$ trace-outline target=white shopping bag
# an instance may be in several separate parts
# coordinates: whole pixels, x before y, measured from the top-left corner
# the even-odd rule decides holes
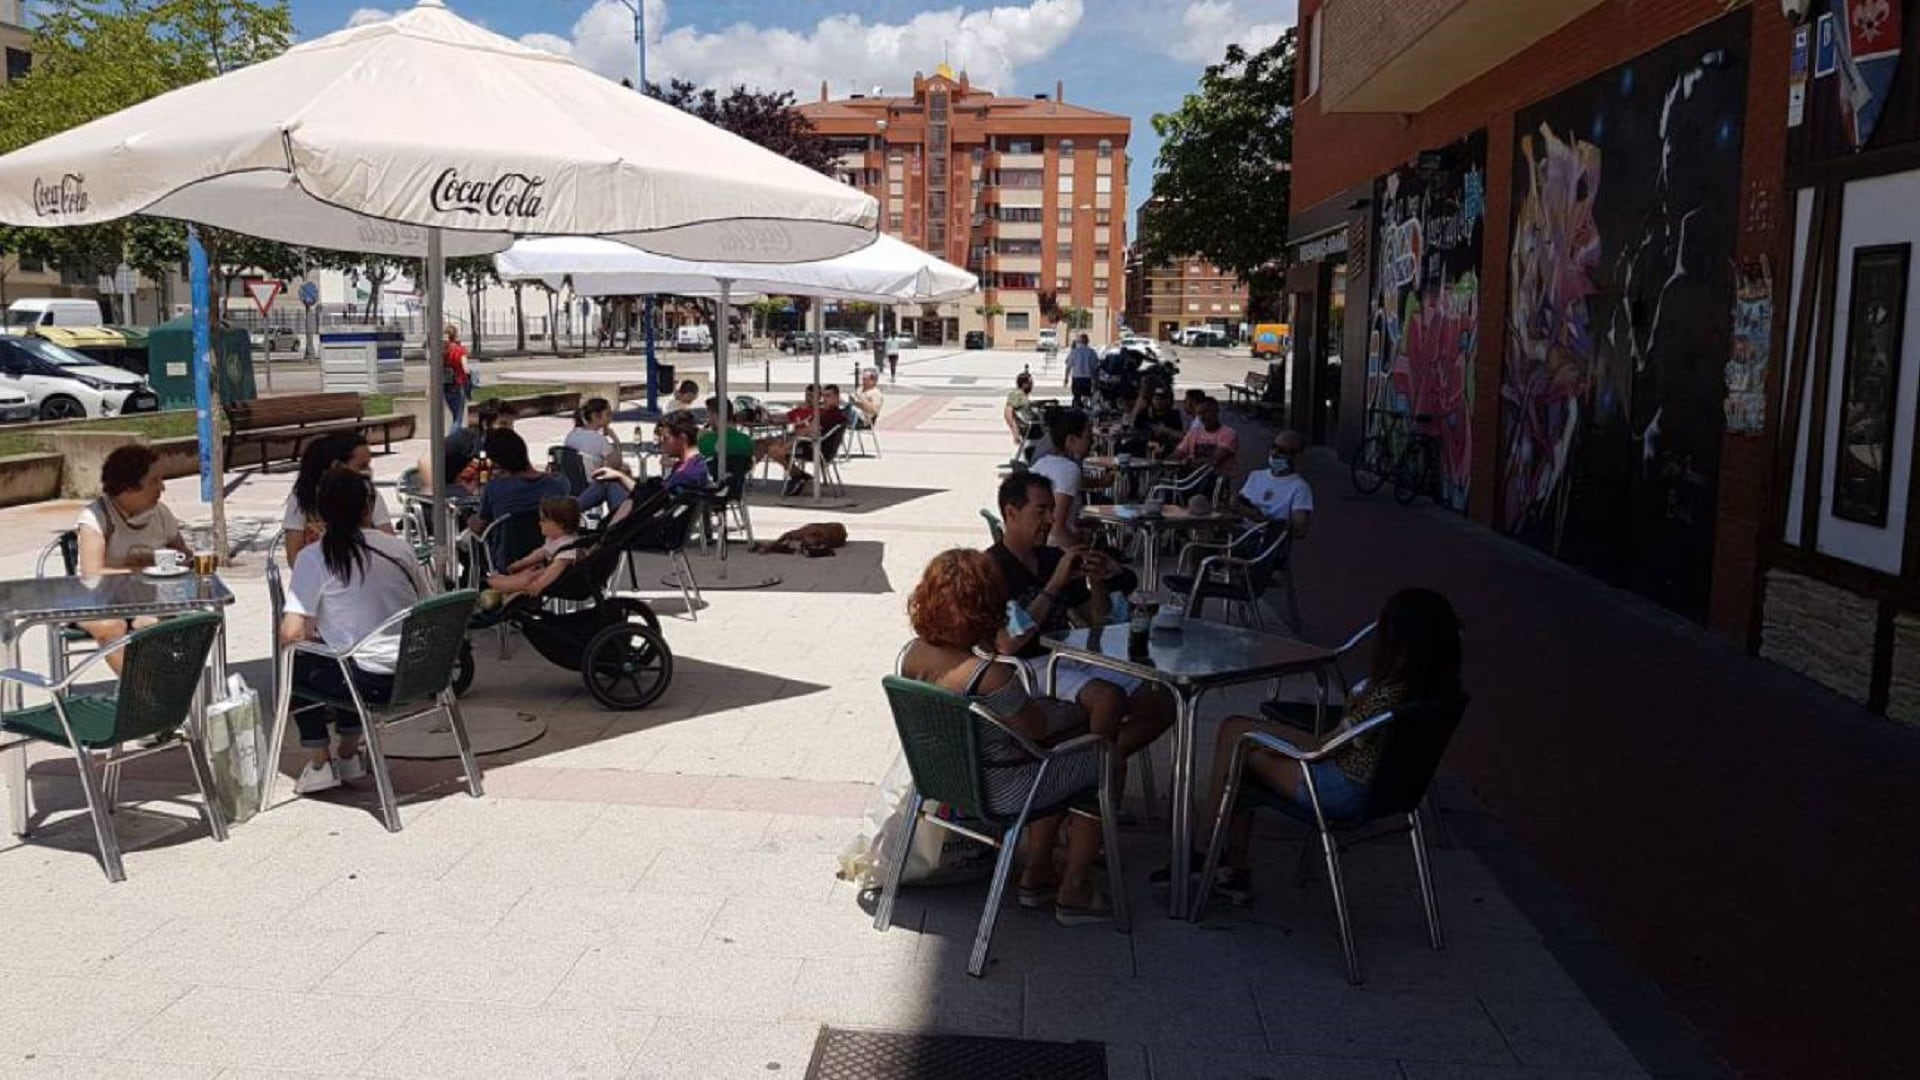
[[[238,673],[229,676],[226,697],[212,704],[207,710],[206,741],[212,769],[215,797],[229,825],[247,821],[257,811],[262,778],[261,760],[264,754],[265,733],[261,729],[261,710],[259,696]]]
[[[862,891],[883,888],[897,853],[901,824],[906,815],[913,780],[903,754],[897,756],[868,804],[860,831],[840,856],[839,877],[856,883]],[[927,821],[924,815],[914,834],[902,879],[903,884],[941,884],[989,875],[996,852],[987,846]],[[932,801],[925,804],[925,815],[946,814],[945,808]]]

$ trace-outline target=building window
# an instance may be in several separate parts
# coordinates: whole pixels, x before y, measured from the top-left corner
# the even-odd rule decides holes
[[[889,230],[895,232],[903,231],[904,225],[904,214],[897,212],[889,214],[888,225]]]
[[[5,49],[5,81],[10,82],[24,78],[31,72],[31,54],[27,51],[9,47]]]
[[[984,162],[985,154],[985,148],[982,146],[976,146],[971,149],[970,154],[971,161],[977,166]]]
[[[1093,279],[1093,289],[1096,294],[1103,295],[1109,291],[1109,279],[1097,277]]]
[[[1009,331],[1019,330],[1023,331],[1030,328],[1030,313],[1023,311],[1005,313],[1006,327]]]
[[[1111,251],[1109,247],[1099,246],[1095,248],[1094,258],[1098,262],[1106,262],[1110,260],[1111,255]]]
[[[1058,190],[1060,194],[1071,194],[1074,189],[1074,179],[1071,173],[1063,172],[1057,176]]]
[[[1199,312],[1201,305],[1197,302],[1190,301],[1187,305],[1187,310],[1190,312]]]
[[[1001,239],[996,242],[994,249],[997,254],[1013,256],[1038,256],[1042,253],[1041,248],[1041,241],[1037,239]]]
[[[1036,169],[1001,169],[995,171],[994,183],[1002,187],[1023,190],[1038,190],[1044,187],[1044,171]]]
[[[1060,260],[1067,260],[1072,258],[1073,247],[1070,241],[1059,241],[1056,246],[1056,258]]]
[[[1000,272],[995,276],[996,286],[1001,289],[1016,290],[1032,290],[1038,288],[1038,275],[1030,272]]]
[[[904,164],[905,158],[904,152],[899,150],[894,150],[888,154],[888,160],[890,164],[899,165]]]
[[[1060,227],[1071,227],[1073,223],[1073,211],[1071,207],[1061,206],[1057,212],[1057,222]]]
[[[1307,39],[1306,92],[1305,96],[1310,97],[1317,93],[1320,86],[1321,70],[1321,42],[1322,22],[1317,11],[1309,16]]]
[[[1071,159],[1075,151],[1074,140],[1062,138],[1058,142],[1058,153],[1064,159]]]
[[[1101,227],[1106,227],[1111,225],[1111,215],[1110,210],[1104,208],[1096,210],[1096,226]]]
[[[1031,154],[1039,152],[1037,140],[1029,137],[1012,137],[1002,136],[997,141],[998,152],[1014,154]]]
[[[1113,148],[1110,140],[1102,139],[1097,143],[1097,157],[1101,159],[1106,159],[1111,157]]]
[[[1112,179],[1111,175],[1096,176],[1096,194],[1110,194],[1112,191]]]

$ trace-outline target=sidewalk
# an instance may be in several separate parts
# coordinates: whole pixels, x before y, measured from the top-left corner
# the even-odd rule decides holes
[[[0,962],[12,994],[0,1032],[0,1076],[420,1076],[801,1077],[820,1024],[1107,1042],[1114,1078],[1645,1076],[1475,850],[1458,844],[1433,855],[1448,949],[1429,951],[1405,842],[1363,846],[1346,859],[1367,985],[1346,985],[1323,878],[1303,892],[1289,884],[1300,834],[1264,820],[1253,907],[1215,910],[1201,925],[1169,922],[1145,875],[1166,860],[1164,817],[1123,833],[1135,932],[1061,928],[1044,915],[1007,909],[985,979],[963,974],[984,885],[906,892],[886,935],[834,868],[897,744],[877,682],[908,635],[903,599],[934,552],[987,540],[979,516],[1007,450],[997,380],[978,390],[890,397],[883,458],[849,462],[851,544],[831,560],[734,556],[732,575],[782,574],[774,589],[710,593],[696,623],[666,599],[659,606],[677,663],[673,686],[655,708],[623,716],[595,708],[576,675],[545,664],[523,642],[502,662],[486,637],[468,713],[544,719],[545,738],[486,762],[486,797],[468,799],[447,762],[401,763],[404,832],[383,832],[369,791],[287,802],[214,845],[186,815],[182,771],[130,768],[125,793],[149,801],[120,813],[129,881],[109,886],[95,864],[87,823],[68,811],[27,842],[0,841],[0,907],[19,919]],[[75,506],[0,511],[0,575],[28,574],[34,552]],[[267,655],[265,596],[256,563],[233,574],[232,649],[243,665]],[[38,753],[32,772],[40,805],[77,805],[70,765]],[[246,517],[274,516],[289,477],[248,477],[233,500]],[[755,532],[767,537],[817,516],[809,510],[755,505]],[[1304,598],[1323,634],[1345,620],[1323,584]],[[1227,695],[1209,705],[1198,743],[1210,747],[1212,722],[1253,699]],[[521,424],[536,447],[564,433],[560,419]],[[193,519],[193,485],[170,484],[169,503]],[[1468,729],[1497,728],[1490,686]],[[1330,540],[1348,509],[1331,493],[1322,517]],[[413,444],[375,464],[389,478],[418,452]]]

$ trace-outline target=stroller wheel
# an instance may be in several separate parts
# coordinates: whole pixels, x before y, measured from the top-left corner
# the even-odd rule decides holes
[[[672,678],[673,658],[665,640],[655,631],[636,623],[608,625],[592,637],[584,650],[581,669],[588,691],[602,707],[615,710],[637,710],[650,705],[666,690]]]
[[[606,614],[605,625],[612,625],[637,622],[643,623],[658,636],[663,636],[658,616],[644,600],[628,596],[615,596],[603,600],[601,604]]]
[[[454,666],[451,687],[456,697],[464,697],[471,687],[476,673],[474,658],[470,641],[463,641]]]

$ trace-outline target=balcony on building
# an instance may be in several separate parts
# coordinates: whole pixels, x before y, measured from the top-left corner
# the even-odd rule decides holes
[[[996,152],[988,156],[989,167],[999,169],[1045,169],[1045,156],[1039,153],[1024,153]]]
[[[1320,108],[1325,112],[1416,114],[1601,4],[1593,0],[1326,0],[1307,28],[1308,49],[1319,49],[1318,63]]]
[[[1043,236],[1044,225],[1038,222],[1024,222],[992,220],[989,223],[989,234],[996,239],[1021,240],[1040,240]]]
[[[996,253],[989,253],[987,266],[991,272],[1024,273],[1037,274],[1040,270],[1043,258],[1038,255],[1012,255]]]

